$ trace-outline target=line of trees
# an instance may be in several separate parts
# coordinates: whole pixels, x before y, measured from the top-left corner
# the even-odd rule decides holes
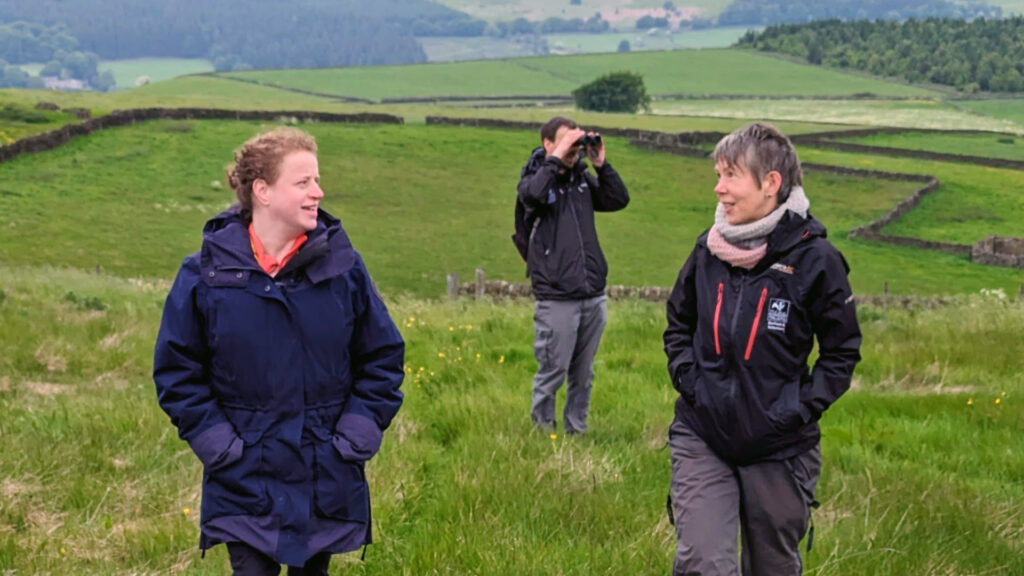
[[[494,23],[493,27],[485,29],[485,32],[500,37],[523,35],[549,34],[566,33],[599,33],[607,31],[611,24],[602,18],[601,13],[597,13],[587,19],[576,18],[568,19],[553,17],[540,21],[532,21],[521,17],[511,21],[499,21]]]
[[[861,70],[881,76],[899,77],[911,82],[929,82],[956,87],[960,91],[1024,92],[1024,16],[1002,19],[937,19],[894,21],[859,21],[845,22],[837,20],[817,21],[806,24],[771,26],[758,33],[750,31],[741,39],[736,46],[786,54],[802,58],[813,64]]]
[[[75,40],[80,51],[96,53],[102,59],[149,57],[210,58],[217,68],[335,66],[423,62],[427,58],[414,36],[472,36],[482,34],[487,23],[427,0],[294,0],[284,3],[277,0],[219,0],[210,3],[187,0],[0,0],[0,22],[22,21],[46,24],[62,31],[57,41]],[[28,59],[44,63],[53,58],[41,50]]]
[[[39,75],[63,79],[77,79],[98,90],[105,91],[114,85],[114,78],[109,72],[103,73],[98,72],[99,57],[94,53],[79,50],[79,42],[65,25],[45,26],[39,24],[18,21],[0,26],[0,87],[43,88],[45,83],[39,78],[30,75],[16,65],[31,63],[45,63]]]
[[[830,19],[856,20],[875,19],[897,20],[933,18],[997,18],[1001,16],[1001,8],[978,1],[966,2],[953,2],[945,0],[734,0],[718,17],[718,24],[722,26],[745,25],[766,25],[784,23],[805,23],[813,20]]]

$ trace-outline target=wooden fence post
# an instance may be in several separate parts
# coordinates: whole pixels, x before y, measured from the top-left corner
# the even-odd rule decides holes
[[[476,287],[475,296],[477,300],[482,299],[485,295],[485,271],[481,268],[476,268]]]
[[[448,298],[453,301],[458,299],[460,286],[458,274],[453,274],[447,275],[447,288]]]

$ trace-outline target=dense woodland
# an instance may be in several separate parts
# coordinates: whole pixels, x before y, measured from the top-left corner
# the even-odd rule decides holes
[[[898,77],[911,82],[929,82],[951,86],[963,91],[1024,92],[1024,17],[1014,17],[1005,19],[978,19],[971,21],[956,19],[907,20],[903,22],[883,21],[861,21],[845,22],[837,20],[818,21],[800,25],[771,26],[759,33],[749,32],[739,41],[738,46],[797,56],[813,64],[862,70],[876,75]]]
[[[895,20],[934,18],[995,18],[1001,16],[1001,8],[985,4],[981,1],[963,2],[951,2],[944,0],[735,0],[718,16],[718,24],[722,26],[745,25],[764,25],[784,23],[804,23],[814,20],[831,19],[854,20],[872,20],[876,19]]]
[[[425,62],[426,56],[416,36],[494,36],[536,39],[539,53],[547,52],[543,34],[575,32],[602,33],[611,27],[599,12],[588,18],[485,22],[428,0],[299,0],[284,3],[274,0],[0,0],[0,86],[39,87],[42,81],[23,72],[17,65],[29,63],[45,64],[42,75],[62,79],[78,79],[101,91],[114,84],[112,76],[97,73],[98,61],[148,57],[208,58],[217,70],[375,65]],[[810,0],[735,0],[718,18],[719,25],[749,24],[830,18],[809,23],[775,25],[742,38],[740,46],[806,58],[811,63],[866,71],[874,74],[949,85],[965,91],[1024,91],[1024,22],[1020,18],[998,19],[1001,10],[978,1],[953,3],[945,0],[877,0],[818,2]],[[636,23],[641,29],[669,26],[666,18],[643,17]]]
[[[425,56],[414,35],[480,35],[486,24],[462,13],[425,0],[295,0],[285,3],[273,0],[219,0],[215,3],[196,0],[0,0],[0,23],[33,22],[48,28],[60,26],[67,36],[61,40],[105,59],[148,57],[210,58],[217,69],[362,65],[424,62]],[[8,36],[0,41],[0,57],[12,62],[25,58],[35,62],[47,62],[47,49],[38,47],[26,37]],[[30,45],[20,56],[10,55],[8,48],[19,43]]]

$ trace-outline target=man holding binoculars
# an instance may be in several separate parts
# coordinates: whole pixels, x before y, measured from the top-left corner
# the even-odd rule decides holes
[[[604,294],[607,274],[607,264],[598,241],[594,219],[594,211],[612,212],[624,208],[629,202],[628,191],[618,174],[606,160],[605,146],[599,134],[585,131],[569,118],[554,117],[540,128],[541,146],[534,150],[523,169],[518,187],[516,244],[525,259],[535,298],[535,334],[534,350],[539,366],[533,382],[531,419],[539,428],[553,430],[558,426],[555,417],[555,394],[568,376],[567,396],[563,416],[565,433],[570,434],[586,433],[593,373],[592,366],[606,320],[606,298]],[[590,161],[597,175],[589,173],[584,158]]]

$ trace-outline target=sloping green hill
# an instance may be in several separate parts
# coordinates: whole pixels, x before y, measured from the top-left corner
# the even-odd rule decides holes
[[[682,51],[568,56],[401,66],[296,70],[268,70],[227,73],[227,76],[334,95],[370,99],[405,97],[524,95],[566,95],[580,85],[611,71],[628,70],[643,74],[649,92],[654,95],[677,94],[706,95],[766,95],[837,96],[869,93],[884,96],[927,96],[936,94],[924,89],[862,76],[856,76],[743,51],[729,50]]]
[[[258,123],[230,121],[168,122],[162,121],[109,130],[78,139],[54,151],[21,157],[0,166],[0,262],[104,269],[127,277],[168,277],[184,256],[198,248],[202,223],[234,200],[220,182],[232,150],[261,127]],[[510,240],[513,202],[519,169],[537,140],[536,132],[453,127],[307,124],[320,143],[325,208],[341,217],[384,290],[427,296],[442,295],[449,272],[468,278],[480,266],[491,278],[523,282],[523,265]],[[617,138],[609,138],[609,158],[626,180],[633,198],[628,210],[598,217],[603,246],[610,262],[611,284],[669,286],[697,236],[712,223],[714,173],[709,161],[638,150]],[[826,225],[851,264],[853,285],[859,293],[878,293],[886,281],[895,294],[941,294],[975,292],[982,288],[1016,289],[1020,271],[976,265],[955,256],[846,239],[846,231],[879,217],[912,192],[914,184],[811,172],[806,180],[813,211]],[[987,185],[1015,190],[1024,173],[1001,171]],[[971,194],[998,199],[1000,211],[1011,212],[1022,204],[980,187]],[[973,229],[979,240],[985,229],[1010,233],[1020,228],[1006,223]]]

